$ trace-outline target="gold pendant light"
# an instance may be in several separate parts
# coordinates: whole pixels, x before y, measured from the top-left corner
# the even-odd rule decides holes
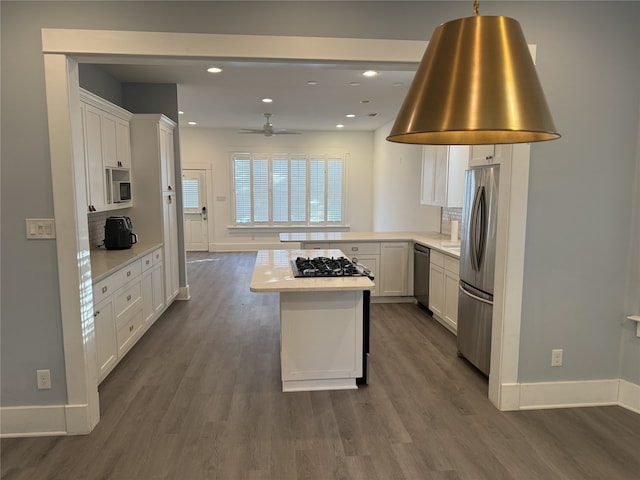
[[[394,142],[416,144],[452,145],[523,143],[552,140],[559,138],[520,25],[516,20],[500,16],[478,16],[478,0],[475,0],[473,16],[444,23],[436,28],[387,140]]]

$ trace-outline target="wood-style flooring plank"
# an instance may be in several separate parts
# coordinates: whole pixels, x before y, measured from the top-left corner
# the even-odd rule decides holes
[[[174,303],[99,386],[101,420],[92,433],[85,436],[2,439],[0,443],[1,476],[3,480],[386,480],[640,480],[640,416],[618,407],[499,412],[487,399],[487,379],[456,354],[455,337],[426,314],[422,308],[412,304],[372,304],[371,309],[371,348],[369,385],[346,391],[283,393],[280,376],[278,294],[254,294],[248,290],[256,255],[249,253],[189,253],[188,270],[192,299]]]

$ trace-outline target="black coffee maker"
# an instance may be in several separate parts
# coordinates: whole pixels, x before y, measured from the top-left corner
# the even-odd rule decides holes
[[[132,232],[132,224],[130,218],[126,216],[113,216],[106,219],[105,228],[104,244],[107,249],[114,250],[127,249],[129,248],[138,241],[137,235]]]

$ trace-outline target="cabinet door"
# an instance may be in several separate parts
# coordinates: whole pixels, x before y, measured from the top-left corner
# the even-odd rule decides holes
[[[440,206],[445,206],[447,184],[446,186],[447,170],[447,146],[424,146],[422,160],[422,175],[421,204]]]
[[[129,168],[131,167],[131,154],[130,131],[130,125],[128,121],[118,118],[116,121],[116,159],[119,166]]]
[[[113,299],[111,295],[102,302],[95,305],[94,314],[94,325],[96,341],[96,349],[98,376],[98,383],[103,380],[115,364],[117,360],[117,353],[116,332]]]
[[[160,140],[161,168],[162,190],[165,191],[175,191],[174,168],[174,154],[173,150],[174,146],[173,137],[173,132],[166,127],[160,126],[159,128]]]
[[[106,197],[105,190],[106,180],[103,162],[102,131],[102,115],[100,110],[88,105],[84,105],[84,130],[85,152],[85,165],[87,177],[87,185],[88,205],[92,206],[97,210],[103,208],[106,203]]]
[[[483,166],[488,165],[494,163],[495,149],[495,145],[472,145],[470,149],[469,165],[470,167],[477,166]]]
[[[178,254],[177,229],[177,215],[175,199],[175,193],[168,192],[163,195],[163,237],[165,280],[165,305],[169,305],[177,295],[179,287]]]
[[[403,296],[407,295],[408,257],[408,242],[381,242],[381,260],[378,291],[379,295],[384,296]]]
[[[379,296],[379,269],[380,255],[355,255],[351,258],[354,260],[357,259],[358,263],[364,266],[369,269],[372,273],[374,277],[374,281],[375,285],[374,290],[370,291],[372,296]]]
[[[435,315],[442,317],[444,309],[444,268],[431,262],[430,266],[429,285],[429,308],[433,313]]]
[[[153,301],[154,319],[158,317],[162,313],[165,303],[164,304],[165,299],[163,287],[163,273],[162,264],[158,264],[152,271],[152,287]]]
[[[149,324],[153,319],[154,315],[153,296],[153,280],[152,278],[153,270],[148,270],[143,273],[142,278],[142,287],[143,309],[143,317],[145,326]]]
[[[444,304],[443,319],[454,332],[457,330],[458,306],[458,292],[459,278],[458,274],[445,270],[444,275]]]
[[[102,111],[102,128],[103,150],[103,163],[105,167],[118,167],[118,160],[117,156],[118,152],[117,141],[117,117]]]

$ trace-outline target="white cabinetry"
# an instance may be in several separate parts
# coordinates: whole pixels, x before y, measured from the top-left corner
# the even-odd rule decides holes
[[[131,113],[85,90],[80,89],[81,111],[83,126],[83,134],[86,176],[87,202],[89,212],[110,210],[131,206],[131,202],[123,203],[114,203],[112,190],[114,181],[131,181],[130,173],[131,161],[130,124]]]
[[[303,242],[302,249],[340,249],[349,259],[355,259],[370,270],[374,276],[375,289],[370,294],[374,296],[407,296],[409,292],[408,284],[409,264],[409,242],[367,242]]]
[[[432,249],[430,259],[429,292],[429,309],[433,312],[434,318],[454,333],[457,332],[458,303],[459,267],[459,259],[445,255]]]
[[[470,147],[469,163],[469,167],[479,166],[483,166],[502,163],[503,158],[506,158],[511,156],[512,145],[508,144],[503,145],[474,145]]]
[[[179,292],[179,269],[178,232],[179,224],[177,215],[174,164],[174,144],[173,131],[176,125],[173,121],[161,114],[135,114],[131,121],[131,138],[134,176],[146,179],[136,185],[136,202],[130,213],[138,235],[145,241],[164,243],[163,255],[165,305],[169,306]]]
[[[162,312],[165,304],[165,298],[163,286],[163,258],[162,247],[142,257],[142,276],[143,298],[143,314],[145,329],[153,323],[159,316]]]
[[[408,267],[409,249],[408,242],[381,242],[381,247],[380,278],[379,295],[384,296],[406,296],[408,293]]]
[[[429,146],[423,146],[422,159],[422,173],[421,204],[445,207],[463,207],[464,182],[464,172],[468,165],[469,153],[469,146]]]
[[[368,268],[373,273],[375,286],[371,293],[372,296],[380,296],[380,290],[379,286],[380,278],[380,242],[358,242],[356,243],[338,243],[330,244],[329,248],[341,250],[349,259],[357,259],[357,262]]]
[[[143,325],[143,306],[141,268],[141,263],[138,259],[93,285],[94,306],[94,321],[96,340],[98,379],[98,383],[102,381],[118,362],[135,343],[141,334]]]

